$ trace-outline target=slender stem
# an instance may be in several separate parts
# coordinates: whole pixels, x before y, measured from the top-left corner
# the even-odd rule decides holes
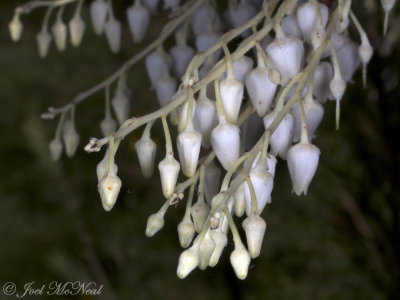
[[[109,86],[107,85],[105,89],[105,117],[106,119],[110,119],[111,117],[110,99],[110,95]]]
[[[198,189],[198,197],[204,200],[204,190],[205,172],[205,165],[203,162],[200,166],[199,184]]]
[[[55,0],[49,1],[51,0],[47,1],[31,1],[24,4],[20,6],[16,7],[15,12],[19,14],[28,14],[34,9],[40,7],[53,7],[64,6],[64,5],[78,1],[79,0]]]
[[[231,55],[226,43],[223,43],[222,45],[225,55],[227,66],[227,78],[234,78],[233,63]]]
[[[214,83],[215,92],[217,111],[220,124],[221,122],[221,121],[225,120],[225,114],[222,106],[222,102],[220,92],[219,80],[215,78]]]
[[[299,97],[298,99],[298,103],[300,111],[301,121],[301,134],[300,143],[309,143],[306,120],[305,112],[304,108],[303,103]]]
[[[250,178],[251,177],[247,177],[246,180],[246,182],[249,188],[251,197],[251,209],[253,214],[258,215],[258,207],[256,195],[255,191],[254,186]]]
[[[151,120],[153,121],[148,122],[143,132],[142,137],[149,138],[150,138],[150,133],[151,129],[155,122],[155,120]]]
[[[231,229],[235,245],[235,247],[237,247],[241,245],[243,246],[239,233],[231,215],[228,208],[224,208],[224,212],[229,224],[229,226]]]
[[[77,0],[79,1],[76,8],[74,15],[74,19],[75,18],[79,17],[81,13],[82,7],[84,0]]]
[[[66,112],[63,112],[61,115],[56,129],[55,136],[56,139],[60,139],[62,130],[64,123]]]
[[[246,153],[237,160],[235,162],[233,166],[229,169],[224,178],[222,183],[220,191],[224,191],[228,189],[228,186],[232,176],[238,168],[242,163],[244,161],[250,156],[248,155],[250,154]]]
[[[257,166],[262,167],[264,166],[266,159],[263,159],[267,156],[267,152],[270,140],[271,134],[272,133],[268,130],[266,130],[263,136],[263,146],[260,155],[260,157],[257,163]]]
[[[184,218],[190,218],[190,212],[192,205],[192,203],[194,195],[195,183],[193,183],[190,187],[187,203],[186,205],[185,216]]]
[[[173,150],[170,133],[168,126],[167,119],[166,121],[166,116],[162,116],[162,121],[164,132],[164,133],[166,140],[166,149],[167,155],[173,156]]]
[[[46,11],[45,16],[43,20],[42,27],[42,32],[47,32],[48,25],[49,19],[51,15],[51,13],[54,7],[53,6],[49,6]]]

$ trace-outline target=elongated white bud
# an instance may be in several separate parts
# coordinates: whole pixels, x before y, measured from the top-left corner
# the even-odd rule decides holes
[[[241,105],[243,98],[244,87],[241,82],[233,78],[228,76],[228,77],[220,82],[220,89],[221,101],[223,108],[227,121],[231,123],[235,123],[238,117],[240,110]]]
[[[322,4],[319,4],[320,8],[320,12],[322,16],[322,23],[318,23],[318,12],[314,4],[309,1],[298,7],[297,12],[297,23],[304,38],[304,39],[308,40],[310,37],[312,31],[318,26],[325,28],[329,15],[329,11],[328,7]]]
[[[20,40],[22,34],[23,26],[22,21],[21,23],[19,14],[15,14],[13,18],[8,25],[10,34],[12,41],[16,42]]]
[[[217,127],[213,129],[211,136],[211,143],[212,147],[215,152],[218,159],[224,168],[225,170],[229,170],[235,162],[239,157],[240,151],[240,137],[239,128],[235,125],[231,124],[224,122],[220,123]]]
[[[309,140],[311,141],[313,137],[315,132],[322,120],[324,113],[324,109],[322,105],[316,101],[311,97],[306,97],[302,103],[305,114],[306,124],[308,136]],[[301,122],[301,116],[300,107],[297,103],[292,107],[292,112],[294,119],[294,141],[299,141],[300,139],[302,123]]]
[[[148,217],[145,233],[147,237],[151,237],[153,236],[159,231],[163,228],[164,224],[164,213],[160,211],[158,212],[153,214]]]
[[[247,245],[251,258],[255,258],[259,256],[261,249],[266,229],[266,222],[258,215],[252,214],[244,220],[242,226],[246,234]]]
[[[277,160],[272,154],[268,153],[267,154],[262,163],[262,167],[272,175],[272,177],[274,177],[276,168]],[[255,168],[258,163],[261,153],[262,152],[259,152],[256,157],[252,165],[252,168]]]
[[[38,47],[39,56],[42,58],[46,57],[48,53],[52,38],[51,34],[46,30],[48,29],[42,29],[36,36]]]
[[[165,59],[169,64],[171,61],[167,55],[168,54],[163,54],[161,50],[158,49],[146,56],[145,65],[146,63],[146,69],[151,82],[152,83],[152,87],[156,87],[155,86],[158,80],[159,79],[163,76],[165,68],[167,68],[164,61],[164,55],[166,56]]]
[[[209,48],[217,42],[221,35],[221,34],[212,31],[208,31],[198,35],[196,39],[196,48],[198,52],[201,52]],[[214,61],[218,61],[219,58],[221,54],[221,50],[220,49],[214,52]]]
[[[112,53],[118,53],[120,50],[121,42],[121,38],[122,28],[121,23],[117,20],[115,18],[111,17],[112,18],[109,18],[105,25],[105,30],[106,36],[110,49]]]
[[[102,203],[104,210],[109,211],[112,209],[115,204],[122,184],[120,179],[115,175],[110,172],[108,174],[103,177],[99,184],[99,191]]]
[[[233,68],[234,78],[242,83],[244,83],[245,78],[248,72],[253,68],[253,64],[254,64],[252,59],[246,56],[242,56],[242,57],[234,61],[232,65]],[[227,77],[226,71],[222,77],[223,79]]]
[[[107,136],[111,134],[116,131],[117,127],[117,123],[111,116],[107,117],[107,116],[101,121],[100,126],[103,136]]]
[[[170,101],[176,90],[177,82],[176,78],[170,77],[168,73],[164,75],[164,76],[157,80],[157,82],[155,86],[157,98],[161,108],[162,107],[165,106]]]
[[[210,234],[210,228],[205,235],[199,247],[199,267],[201,270],[205,270],[209,264],[210,259],[216,246],[216,245]]]
[[[59,17],[56,22],[53,25],[51,29],[53,34],[56,46],[59,51],[63,51],[66,49],[67,33],[67,27],[63,21]]]
[[[186,276],[198,266],[199,262],[199,257],[198,250],[199,246],[196,244],[193,245],[188,249],[182,252],[179,258],[177,270],[177,276],[181,279],[185,278]]]
[[[215,246],[214,251],[213,251],[209,261],[209,265],[210,267],[214,267],[218,262],[223,250],[226,246],[228,241],[227,236],[224,232],[222,232],[221,228],[217,228],[219,229],[211,230],[210,234],[215,244]]]
[[[118,168],[116,164],[114,163],[113,167],[109,170],[108,169],[109,161],[109,150],[107,150],[106,154],[102,160],[97,164],[96,171],[98,182],[100,182],[107,173],[107,171],[109,171],[111,174],[116,175],[118,170]]]
[[[129,7],[126,12],[130,30],[134,43],[140,43],[143,39],[146,34],[149,24],[150,18],[150,14],[148,10],[145,6],[141,5],[140,1],[136,1],[135,4]]]
[[[108,9],[107,7],[107,3],[103,0],[94,0],[90,5],[90,15],[94,31],[97,35],[101,35],[103,33],[105,25],[107,14]]]
[[[214,196],[219,192],[220,182],[222,171],[220,168],[215,165],[214,161],[213,161],[206,167],[205,172],[204,192],[205,198],[208,204],[211,205],[211,201]]]
[[[63,140],[64,142],[66,155],[71,158],[75,153],[79,143],[79,136],[76,130],[74,125],[72,121],[67,121],[64,126],[63,135]]]
[[[185,129],[186,126],[188,122],[188,115],[189,105],[189,101],[185,101],[178,109],[178,131],[180,132]],[[196,103],[197,102],[193,101],[193,105],[192,114],[191,118],[193,118],[196,107]]]
[[[252,183],[254,188],[257,202],[258,213],[261,214],[267,203],[271,203],[271,194],[273,187],[273,176],[268,172],[257,166],[251,170],[249,174]],[[250,216],[252,211],[252,201],[251,196],[250,189],[247,183],[244,183],[244,188],[246,208],[246,212],[247,216]]]
[[[241,184],[237,190],[236,191],[234,196],[235,198],[235,204],[234,208],[235,214],[237,217],[242,217],[245,211],[246,205],[245,201],[244,184]]]
[[[172,154],[167,154],[165,158],[160,162],[158,166],[160,173],[162,188],[164,197],[169,199],[172,195],[174,191],[178,176],[180,168],[180,166],[179,162],[175,160]]]
[[[289,112],[283,119],[277,128],[272,135],[270,139],[271,152],[273,156],[279,155],[281,158],[286,159],[286,155],[289,147],[290,147],[293,140],[293,136],[294,132],[293,128],[294,124],[294,118]],[[265,116],[263,120],[264,120],[264,124],[265,130],[271,125],[278,112],[274,111]]]
[[[243,1],[242,1],[235,7],[234,5],[230,5],[229,8],[228,12],[230,21],[233,27],[236,28],[242,25],[251,19],[257,12],[255,8],[251,5]],[[242,33],[242,37],[244,37],[248,36],[250,32],[246,31]]]
[[[308,187],[316,171],[318,164],[319,159],[320,151],[317,147],[311,144],[307,143],[298,143],[290,148],[288,152],[287,161],[289,171],[293,186],[293,190],[297,195],[301,195],[301,193],[307,194]]]
[[[341,76],[334,76],[329,85],[331,93],[336,101],[340,101],[342,98],[344,94],[346,87],[346,83],[342,78]]]
[[[249,253],[243,245],[242,244],[239,246],[235,246],[235,250],[231,253],[230,257],[230,261],[233,268],[237,277],[242,280],[246,278],[248,273],[248,269],[250,264],[251,258]]]
[[[333,70],[332,65],[328,62],[322,62],[318,64],[318,65],[315,69],[314,75],[313,88],[313,93],[314,95],[320,103],[325,103],[328,98],[332,97],[332,95],[329,86],[331,79],[332,81],[333,75]]]
[[[186,248],[189,246],[195,234],[195,228],[193,223],[190,218],[185,216],[178,226],[177,231],[178,229],[178,235],[181,247]]]
[[[218,121],[217,116],[217,112],[215,107],[215,103],[210,100],[205,94],[205,92],[201,92],[199,97],[196,103],[196,107],[194,113],[193,120],[194,128],[202,134],[202,146],[207,149],[210,147],[211,132],[217,125]]]
[[[171,46],[170,53],[172,58],[173,64],[173,71],[174,75],[178,78],[181,78],[185,73],[186,69],[188,66],[195,53],[194,49],[184,44],[179,44],[172,47]]]
[[[195,36],[197,37],[206,32],[209,31],[209,24],[214,24],[216,20],[217,16],[217,14],[213,5],[204,4],[200,6],[199,6],[191,16],[190,18],[190,22],[191,28]],[[200,51],[206,50],[204,49],[202,50],[197,50]]]
[[[121,89],[117,89],[114,96],[111,101],[111,103],[119,124],[122,125],[123,122],[129,118],[130,104],[130,99],[127,93],[125,92]]]
[[[208,205],[205,203],[203,198],[199,197],[198,201],[192,206],[191,210],[191,214],[194,224],[196,231],[196,232],[200,233],[209,213],[210,209]]]
[[[263,66],[259,66],[248,73],[245,80],[246,87],[250,97],[252,103],[257,112],[260,117],[264,116],[266,112],[270,106],[274,96],[277,86],[269,78],[269,73],[267,69]]]
[[[360,59],[358,50],[359,46],[358,44],[347,38],[343,46],[337,53],[338,62],[340,67],[342,78],[347,82],[352,82],[352,77],[354,73],[358,68],[360,64]]]
[[[79,14],[77,14],[70,20],[69,24],[69,28],[71,40],[71,44],[75,47],[77,47],[81,44],[86,25]]]
[[[51,159],[54,161],[58,161],[61,156],[63,150],[63,146],[60,138],[54,138],[49,144],[49,148]]]
[[[301,39],[302,37],[302,33],[297,22],[297,18],[293,15],[288,15],[283,18],[282,17],[281,26],[283,32],[287,37],[291,37]]]
[[[156,145],[149,136],[145,135],[143,135],[135,144],[135,149],[138,155],[139,162],[143,176],[147,179],[151,177],[153,175],[156,150]]]
[[[196,171],[201,145],[201,141],[202,137],[199,132],[191,128],[187,128],[178,135],[177,140],[177,145],[178,151],[183,173],[188,177],[193,176]]]
[[[290,79],[299,72],[301,67],[304,54],[304,48],[303,44],[299,39],[293,38],[279,38],[267,46],[266,51],[272,63],[278,70],[282,76],[282,80],[281,84],[283,85],[287,84]]]

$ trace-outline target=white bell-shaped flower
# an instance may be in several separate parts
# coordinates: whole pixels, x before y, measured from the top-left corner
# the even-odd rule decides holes
[[[180,133],[177,138],[177,145],[178,151],[183,173],[188,177],[193,176],[196,171],[201,145],[202,134],[195,130],[194,131],[192,124],[188,123],[191,124],[185,128],[185,130]]]
[[[164,4],[163,9],[164,7],[164,10],[170,9],[174,9],[178,7],[180,4],[180,0],[163,0]]]
[[[75,128],[74,122],[70,121],[67,121],[64,126],[63,133],[63,140],[64,142],[66,155],[71,158],[75,153],[79,143],[79,136]]]
[[[266,51],[271,62],[274,66],[280,73],[282,77],[281,80],[281,84],[283,85],[287,84],[290,79],[299,72],[301,67],[304,54],[304,48],[303,44],[299,39],[295,38],[279,38],[267,46]]]
[[[178,131],[180,132],[185,129],[186,126],[188,121],[188,115],[189,105],[189,101],[185,101],[183,104],[178,107]],[[191,118],[193,118],[197,103],[193,101],[193,105],[192,114]]]
[[[185,73],[186,69],[188,66],[195,53],[194,49],[189,46],[185,44],[178,44],[173,46],[170,50],[170,54],[172,58],[173,64],[173,71],[174,75],[178,78],[181,78]]]
[[[23,26],[22,21],[21,23],[19,14],[15,14],[13,18],[10,22],[8,26],[10,34],[12,41],[14,41],[15,42],[20,40],[22,34]]]
[[[96,0],[90,3],[90,15],[92,23],[92,24],[95,34],[100,35],[103,33],[106,21],[107,14],[108,10],[107,3],[103,0]]]
[[[275,175],[277,160],[272,154],[268,153],[267,153],[265,158],[261,166],[263,166],[267,172],[268,171],[274,178]],[[262,152],[259,152],[253,162],[252,167],[253,168],[255,168],[259,161],[259,160],[261,153]]]
[[[189,246],[195,234],[195,228],[193,223],[188,214],[183,219],[179,224],[177,229],[178,233],[178,235],[181,247],[186,248]]]
[[[314,30],[316,26],[321,26],[319,27],[325,28],[328,20],[329,14],[329,10],[327,6],[323,4],[319,4],[320,8],[320,12],[322,17],[321,23],[318,22],[318,18],[319,14],[314,4],[310,0],[298,7],[296,15],[297,17],[297,23],[302,33],[304,40],[308,40],[312,31]]]
[[[121,42],[121,38],[122,28],[121,23],[112,16],[110,16],[105,25],[105,32],[109,47],[112,53],[118,53],[120,50]]]
[[[61,156],[63,150],[63,146],[61,140],[62,139],[55,137],[49,144],[49,146],[50,156],[53,161],[58,161]]]
[[[159,0],[145,0],[143,4],[152,14],[156,14],[158,9]]]
[[[235,123],[238,117],[240,110],[241,105],[243,98],[244,87],[242,83],[233,77],[228,74],[228,77],[220,82],[220,89],[221,101],[222,105],[227,121],[231,123]]]
[[[108,172],[102,179],[99,183],[98,187],[102,203],[104,210],[109,211],[112,209],[115,204],[122,184],[120,178],[115,175],[111,172]]]
[[[117,127],[117,123],[111,116],[107,116],[101,121],[100,126],[103,136],[108,136],[116,131]]]
[[[114,175],[116,175],[118,170],[118,168],[116,164],[114,163],[112,168],[109,169],[109,151],[107,148],[107,151],[103,159],[97,164],[96,169],[96,173],[98,181],[99,183],[107,173],[108,172],[109,172]]]
[[[213,5],[205,4],[203,4],[197,8],[191,16],[190,19],[190,23],[192,31],[196,37],[200,36],[200,35],[209,31],[209,24],[214,24],[215,20],[216,20],[217,14]],[[197,50],[199,51],[203,51],[204,49],[202,50]]]
[[[140,139],[135,143],[135,149],[137,153],[141,170],[143,175],[146,179],[150,178],[153,174],[154,170],[154,166],[156,150],[156,145],[154,141],[150,138],[149,134],[144,133]]]
[[[329,86],[331,79],[332,81],[333,75],[333,70],[332,65],[328,62],[320,62],[317,67],[316,67],[314,72],[313,89],[313,94],[320,103],[325,103],[327,99],[332,97],[332,95]]]
[[[218,167],[215,164],[213,160],[206,168],[205,171],[204,191],[205,199],[210,206],[212,198],[219,192],[221,175],[222,175],[222,170]]]
[[[213,251],[209,261],[209,265],[210,267],[214,267],[218,262],[223,250],[226,246],[228,241],[227,236],[221,229],[222,228],[217,228],[219,229],[211,230],[211,236],[215,244],[215,246],[214,251]]]
[[[169,69],[169,65],[171,64],[171,60],[169,56],[160,48],[159,48],[148,55],[147,55],[145,60],[146,68],[149,77],[153,88],[155,86],[157,82],[163,75],[166,68]],[[167,67],[165,61],[167,61],[168,66]]]
[[[337,57],[340,68],[341,74],[343,78],[346,82],[352,82],[352,77],[354,73],[358,68],[360,64],[360,59],[358,51],[359,45],[351,40],[350,39],[346,39],[345,43],[341,49],[337,53]]]
[[[206,233],[199,247],[198,254],[199,252],[199,267],[201,270],[205,270],[209,264],[210,259],[216,247],[216,244],[211,236],[210,229],[209,229]]]
[[[37,41],[38,47],[39,56],[42,58],[46,57],[48,53],[52,38],[51,34],[47,31],[47,28],[42,28],[42,30],[38,33],[36,37]]]
[[[289,113],[287,113],[281,122],[273,133],[270,138],[271,153],[275,156],[279,155],[281,158],[286,159],[286,155],[288,150],[291,145],[293,140],[294,130],[294,120],[293,116]],[[265,129],[267,129],[272,123],[279,112],[273,111],[266,115],[263,120]]]
[[[120,125],[129,118],[130,104],[130,98],[128,94],[122,88],[118,88],[115,93],[114,96],[111,101],[111,104],[113,108],[116,117]]]
[[[252,214],[242,222],[242,226],[244,230],[246,235],[247,245],[251,258],[255,258],[259,256],[261,249],[266,229],[266,223],[260,216],[255,214]]]
[[[185,278],[186,276],[198,266],[199,262],[199,255],[198,250],[199,246],[198,243],[196,243],[193,245],[188,249],[182,252],[179,258],[177,270],[177,276],[181,279]]]
[[[80,15],[81,14],[75,14],[73,18],[70,20],[69,25],[69,30],[71,39],[71,43],[74,47],[78,47],[81,44],[86,25],[85,24]]]
[[[155,87],[158,102],[159,102],[160,107],[162,107],[166,105],[171,100],[173,95],[175,94],[177,86],[177,80],[169,75],[170,74],[166,71],[162,77],[157,80]]]
[[[206,220],[210,210],[209,206],[205,203],[203,196],[200,196],[197,202],[192,206],[191,210],[191,214],[196,231],[196,232],[200,233],[201,230]]]
[[[264,116],[271,104],[276,91],[277,85],[275,84],[269,79],[268,70],[265,66],[260,65],[248,73],[245,80],[246,88],[249,95],[254,108],[256,109],[257,113],[260,117]]]
[[[159,231],[163,228],[165,222],[164,221],[164,214],[166,214],[162,211],[158,211],[158,212],[151,215],[149,217],[147,221],[145,232],[145,233],[147,237],[151,237],[153,236]]]
[[[166,157],[161,161],[160,162],[158,166],[160,174],[163,193],[164,197],[169,199],[172,195],[174,191],[176,184],[180,168],[180,165],[178,161],[174,159],[173,154],[171,154],[167,153]]]
[[[257,202],[258,213],[261,214],[267,203],[271,203],[271,194],[273,187],[273,176],[268,172],[258,165],[249,172],[250,179],[253,185]],[[252,202],[250,189],[246,181],[244,184],[245,201],[246,205],[246,212],[247,216],[250,216],[252,212]]]
[[[237,277],[242,280],[246,278],[247,277],[249,265],[250,265],[251,257],[249,253],[243,245],[241,242],[240,245],[235,245],[235,250],[231,253],[230,257],[230,261],[233,268]]]
[[[237,217],[242,217],[245,211],[245,206],[246,208],[244,189],[244,184],[241,184],[237,190],[236,191],[234,196],[235,200],[234,210]]]
[[[131,6],[126,10],[128,22],[130,30],[134,43],[140,43],[143,39],[147,31],[149,24],[150,18],[150,14],[147,8],[141,4],[141,2],[136,0],[134,5]]]
[[[233,27],[235,28],[239,27],[248,21],[257,13],[256,9],[245,1],[241,0],[237,6],[231,5],[229,6],[228,13],[229,19]],[[244,31],[246,32],[242,33],[242,37],[245,37],[249,35],[249,31]]]
[[[297,195],[301,195],[302,193],[307,194],[308,187],[316,171],[318,164],[320,154],[320,150],[315,146],[309,143],[305,142],[300,142],[289,149],[287,157],[287,162],[289,171],[293,186],[293,190]]]
[[[205,86],[200,92],[199,98],[196,103],[193,119],[194,128],[202,134],[202,146],[207,149],[210,147],[211,132],[217,125],[218,121],[217,117],[217,113],[215,103],[208,98],[206,94],[207,90]]]
[[[302,33],[297,22],[297,18],[293,15],[288,15],[284,17],[283,16],[281,23],[281,27],[283,32],[287,37],[291,37],[301,39],[302,37]]]
[[[53,34],[56,46],[59,51],[63,51],[66,49],[67,35],[67,27],[63,21],[62,22],[61,18],[57,18],[56,22],[53,25],[51,29]]]
[[[324,109],[322,105],[318,102],[313,99],[310,95],[307,95],[302,103],[305,114],[306,124],[308,136],[311,141],[315,132],[322,120],[324,113]],[[300,106],[296,103],[292,109],[292,114],[294,118],[294,141],[299,141],[300,139],[302,123],[301,122],[301,115]]]
[[[211,134],[211,144],[214,151],[218,159],[224,168],[225,170],[229,170],[233,165],[239,157],[240,151],[240,132],[239,128],[235,125],[228,123],[222,117],[218,126],[214,128]]]

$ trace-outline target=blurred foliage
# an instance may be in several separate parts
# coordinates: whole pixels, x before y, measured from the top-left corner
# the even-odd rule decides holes
[[[284,161],[279,161],[272,202],[263,213],[268,225],[261,256],[253,261],[246,281],[237,281],[229,263],[229,253],[234,248],[231,241],[217,267],[203,271],[196,270],[186,280],[178,280],[175,272],[180,250],[176,228],[183,214],[183,205],[168,210],[164,229],[152,239],[145,238],[144,231],[147,217],[158,209],[163,202],[158,175],[149,180],[142,179],[133,145],[140,133],[133,133],[123,142],[117,157],[123,187],[116,205],[110,213],[104,212],[97,194],[95,168],[102,155],[79,152],[73,159],[62,158],[57,164],[50,161],[47,146],[54,134],[57,121],[42,121],[39,115],[49,107],[64,105],[77,93],[98,83],[143,46],[132,45],[129,34],[125,29],[122,54],[114,56],[109,53],[105,39],[94,36],[88,20],[82,47],[75,49],[69,46],[65,53],[57,53],[53,47],[45,61],[38,58],[35,39],[44,10],[35,10],[28,18],[23,17],[24,31],[21,43],[11,43],[6,28],[14,7],[22,1],[1,1],[0,89],[1,93],[0,144],[1,171],[0,190],[1,207],[0,212],[0,284],[13,280],[20,290],[26,282],[34,281],[41,285],[54,281],[94,281],[106,285],[101,298],[110,299],[292,299],[398,299],[400,262],[399,215],[399,158],[397,144],[399,137],[399,67],[400,49],[396,45],[390,55],[383,57],[377,53],[384,43],[381,36],[382,13],[378,4],[372,16],[365,10],[359,19],[366,27],[376,51],[369,68],[368,89],[362,89],[360,71],[353,76],[355,83],[348,86],[342,105],[341,131],[334,131],[334,102],[326,103],[326,114],[315,142],[322,152],[320,166],[307,196],[297,197],[292,193],[289,175]],[[81,149],[90,136],[100,136],[98,124],[103,117],[103,95],[99,92],[77,108],[77,124],[81,138]],[[133,115],[143,115],[157,107],[155,96],[150,90],[143,63],[139,63],[129,74],[129,84],[134,93]],[[162,14],[153,21],[145,43],[156,36],[167,16]],[[160,123],[155,126],[155,135],[159,145],[163,146]],[[359,1],[357,12],[363,11],[363,2]],[[163,151],[161,146],[157,154],[160,158]]]

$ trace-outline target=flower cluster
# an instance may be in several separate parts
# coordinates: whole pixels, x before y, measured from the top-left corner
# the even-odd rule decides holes
[[[179,0],[164,0],[164,8],[172,11],[172,20],[164,28],[157,40],[124,64],[118,72],[62,108],[51,108],[42,117],[51,118],[60,115],[55,137],[49,146],[52,159],[59,160],[64,147],[67,156],[73,156],[80,141],[74,125],[75,106],[98,90],[105,89],[105,116],[100,125],[104,138],[91,138],[84,150],[95,153],[108,143],[108,148],[103,159],[97,166],[98,188],[103,208],[109,212],[115,205],[122,183],[117,175],[118,167],[113,160],[122,139],[140,126],[147,125],[135,146],[143,176],[148,179],[154,175],[156,144],[151,137],[152,126],[159,118],[162,122],[166,141],[165,156],[158,164],[162,193],[166,200],[160,209],[149,217],[145,232],[150,238],[163,228],[165,215],[170,205],[175,205],[184,200],[188,189],[185,214],[177,227],[180,244],[185,249],[179,257],[177,275],[183,279],[196,267],[203,269],[215,266],[227,244],[230,228],[235,247],[229,258],[238,279],[246,278],[251,259],[259,256],[267,225],[261,214],[271,201],[277,162],[286,163],[291,177],[293,192],[297,195],[306,194],[318,167],[320,150],[312,143],[324,115],[324,108],[331,100],[336,102],[336,127],[339,128],[340,104],[347,86],[359,66],[363,65],[363,81],[366,85],[366,69],[373,52],[367,36],[351,8],[352,0],[343,0],[330,7],[316,0],[254,1],[248,0],[230,1],[226,11],[221,11],[214,1],[198,0],[181,4]],[[42,28],[37,37],[39,55],[45,58],[53,37],[58,50],[64,51],[68,32],[73,46],[80,45],[85,29],[85,23],[81,17],[83,0],[57,0],[48,5]],[[145,57],[145,64],[150,82],[161,108],[140,118],[129,118],[132,93],[126,82],[127,72],[141,57]],[[122,25],[114,16],[111,1],[95,0],[90,3],[90,15],[94,32],[99,35],[105,33],[111,51],[115,53],[120,50]],[[134,43],[140,43],[146,34],[151,14],[157,14],[158,0],[136,1],[125,12]],[[22,31],[21,14],[29,12],[38,2],[33,1],[31,5],[18,7],[9,27],[12,39],[19,40]],[[75,13],[67,26],[61,21],[65,5],[77,1]],[[47,29],[51,11],[59,6],[55,22],[49,34]],[[241,219],[247,242],[241,240],[234,216]],[[176,43],[166,51],[162,44],[173,34]],[[382,1],[387,16],[395,1]],[[177,127],[176,145],[172,140],[169,126]],[[359,37],[351,37],[349,27],[353,23]],[[110,98],[110,85],[115,82],[117,88]],[[187,179],[177,183],[181,172]],[[242,41],[238,46],[230,42],[234,39]]]

